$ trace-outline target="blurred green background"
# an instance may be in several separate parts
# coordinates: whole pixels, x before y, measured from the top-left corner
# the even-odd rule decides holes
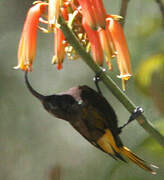
[[[41,105],[28,91],[24,83],[24,75],[22,71],[18,71],[12,70],[12,67],[17,65],[17,46],[27,10],[31,6],[32,0],[0,0],[0,59],[1,63],[0,70],[0,164],[0,179],[7,180],[55,180],[59,179],[58,175],[60,169],[61,180],[145,180],[164,180],[164,150],[135,122],[131,123],[123,132],[121,136],[123,143],[147,161],[151,162],[160,167],[155,176],[144,171],[131,163],[126,164],[118,161],[114,161],[111,157],[92,146],[81,136],[66,122],[56,119],[46,112]],[[125,26],[125,31],[131,55],[132,64],[134,76],[140,63],[140,62],[152,55],[164,52],[164,34],[161,15],[159,8],[155,0],[137,0],[135,1],[130,1]],[[81,84],[86,84],[94,88],[95,87],[92,81],[94,74],[82,60],[73,61],[65,60],[64,67],[61,71],[57,71],[55,65],[51,65],[51,60],[53,53],[53,35],[38,33],[38,49],[33,73],[30,74],[30,80],[33,87],[42,93],[47,95],[66,90],[71,87]],[[164,120],[154,104],[151,97],[147,97],[137,90],[133,79],[128,82],[126,94],[133,100],[135,104],[144,107],[146,117],[164,132]],[[120,126],[127,120],[130,114],[127,111],[111,93],[101,84],[105,96],[117,112]],[[121,0],[103,0],[109,13],[118,14],[119,12]],[[115,77],[118,73],[115,61],[113,61],[115,67],[114,71],[109,73],[112,77],[121,87],[120,80]]]

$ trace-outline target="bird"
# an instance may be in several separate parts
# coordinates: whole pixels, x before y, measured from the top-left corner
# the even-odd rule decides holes
[[[28,77],[28,72],[25,72],[25,83],[28,89],[32,95],[39,99],[43,106],[46,111],[47,111],[55,117],[64,120],[68,122],[89,142],[94,146],[106,153],[112,157],[116,160],[120,160],[126,162],[128,158],[130,160],[141,168],[151,173],[152,174],[156,174],[154,168],[158,168],[158,167],[148,163],[139,157],[135,154],[129,149],[125,146],[123,144],[119,136],[121,132],[123,127],[129,123],[127,123],[123,126],[119,128],[118,125],[117,115],[112,107],[101,93],[100,93],[86,85],[79,86],[73,87],[64,92],[58,94],[48,95],[43,95],[33,89],[33,88],[29,82]]]

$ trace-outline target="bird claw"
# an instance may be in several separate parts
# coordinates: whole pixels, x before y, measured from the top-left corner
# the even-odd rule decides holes
[[[134,110],[129,119],[129,121],[131,121],[135,119],[141,115],[144,111],[143,108],[139,107],[138,105]]]
[[[129,118],[129,119],[123,126],[119,127],[119,131],[121,134],[121,130],[125,127],[131,122],[137,118],[144,112],[143,108],[142,108],[138,106],[134,109],[134,110],[130,117]]]
[[[96,86],[98,93],[102,95],[102,92],[101,91],[98,83],[101,81],[101,76],[102,72],[103,72],[107,71],[103,68],[101,69],[103,70],[97,73],[96,74],[93,79],[94,82]]]

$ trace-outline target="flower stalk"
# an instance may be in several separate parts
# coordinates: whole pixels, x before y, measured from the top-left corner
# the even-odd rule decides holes
[[[122,0],[121,4],[120,15],[121,16],[125,19],[121,22],[122,26],[124,26],[125,22],[125,20],[127,12],[128,4],[130,0]]]

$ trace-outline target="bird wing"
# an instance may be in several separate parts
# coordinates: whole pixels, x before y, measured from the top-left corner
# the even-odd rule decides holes
[[[76,105],[71,109],[75,110],[71,119],[71,116],[69,121],[76,130],[91,143],[96,146],[96,147],[109,154],[113,157],[116,158],[116,157],[122,160],[124,160],[121,156],[117,151],[119,146],[122,146],[122,144],[117,132],[116,131],[118,130],[117,125],[117,118],[114,111],[107,101],[106,101],[104,97],[100,95],[95,91],[87,86],[80,86],[79,89],[81,90],[80,97],[81,98],[79,102],[78,106]],[[110,139],[109,138],[108,133],[106,132],[110,132]],[[76,117],[75,119],[75,115],[76,113]]]
[[[105,125],[109,128],[117,129],[117,117],[113,108],[112,107],[104,97],[98,93],[93,89],[87,86],[80,86],[81,92],[81,97],[84,102],[89,104],[98,112],[102,114],[103,114],[104,120]]]

